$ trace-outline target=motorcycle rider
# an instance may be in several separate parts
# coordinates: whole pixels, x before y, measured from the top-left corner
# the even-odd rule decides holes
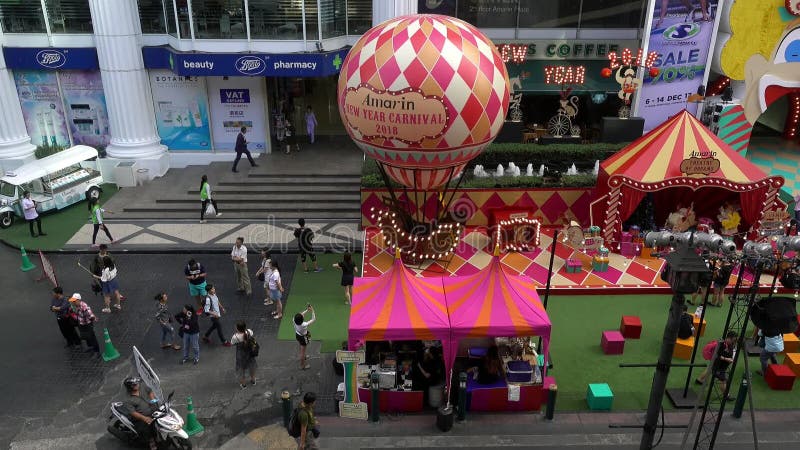
[[[154,419],[151,416],[157,406],[157,401],[153,392],[148,390],[147,397],[149,401],[143,396],[140,387],[142,380],[136,377],[128,377],[123,382],[128,394],[128,396],[124,403],[128,409],[130,417],[137,433],[141,436],[143,441],[147,442],[152,450],[157,449],[152,430],[151,425]]]

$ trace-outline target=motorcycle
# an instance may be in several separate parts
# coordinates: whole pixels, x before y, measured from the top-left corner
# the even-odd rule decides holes
[[[151,424],[152,434],[159,449],[169,449],[190,450],[192,446],[187,434],[183,429],[184,421],[177,411],[171,408],[171,402],[174,393],[170,393],[166,401],[160,405],[151,415],[153,419]],[[145,438],[138,433],[123,402],[111,402],[111,413],[107,430],[116,437],[129,445],[149,445]]]

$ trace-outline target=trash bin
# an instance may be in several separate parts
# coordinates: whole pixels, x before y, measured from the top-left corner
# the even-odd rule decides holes
[[[137,185],[136,174],[138,168],[136,161],[125,161],[117,163],[114,167],[114,173],[115,183],[120,187],[134,187]]]
[[[444,432],[448,432],[452,429],[454,422],[454,418],[453,409],[450,405],[445,407],[440,407],[437,411],[437,419],[436,424],[439,429]]]
[[[136,172],[136,179],[137,185],[142,185],[149,181],[149,169],[145,168],[141,168],[143,169],[138,169]]]

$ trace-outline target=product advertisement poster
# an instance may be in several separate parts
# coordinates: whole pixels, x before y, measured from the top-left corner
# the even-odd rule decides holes
[[[205,83],[204,78],[179,76],[167,70],[150,70],[149,75],[157,123],[157,127],[161,142],[171,150],[211,150],[211,140],[210,136]]]
[[[252,152],[264,152],[266,148],[267,136],[265,107],[266,101],[264,79],[259,77],[231,77],[227,80],[222,77],[208,77],[208,90],[214,140],[214,147],[216,151],[234,151],[236,139],[241,127],[247,127],[246,138],[248,142],[248,149]]]
[[[109,125],[106,104],[100,71],[63,71],[59,73],[59,77],[66,116],[71,132],[74,145],[86,145],[97,148],[107,146],[110,140]]]
[[[698,88],[703,82],[704,75],[711,58],[709,53],[712,37],[718,17],[718,8],[723,0],[710,0],[699,3],[707,6],[706,12],[700,7],[687,8],[688,2],[677,0],[656,0],[652,23],[648,52],[656,51],[659,55],[653,67],[659,68],[658,73],[654,78],[646,72],[640,93],[638,116],[645,118],[645,132],[654,128],[672,116],[685,109],[694,114],[697,108],[697,103],[687,103],[688,96],[696,93]]]
[[[32,144],[37,146],[48,145],[56,145],[69,148],[70,142],[61,99],[56,72],[14,70],[14,79],[18,93],[21,107],[27,130]]]

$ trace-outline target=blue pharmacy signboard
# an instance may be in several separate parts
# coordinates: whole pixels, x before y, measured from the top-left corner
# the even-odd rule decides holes
[[[35,47],[27,48],[5,47],[3,51],[7,67],[11,69],[42,70],[91,70],[99,68],[96,50],[92,48],[56,48],[52,47],[42,48]]]
[[[168,47],[143,47],[143,57],[146,68],[153,69],[168,69],[179,76],[251,76],[274,77],[323,77],[338,74],[342,63],[349,49],[342,49],[330,52],[277,54],[255,53],[193,53],[180,52]]]

